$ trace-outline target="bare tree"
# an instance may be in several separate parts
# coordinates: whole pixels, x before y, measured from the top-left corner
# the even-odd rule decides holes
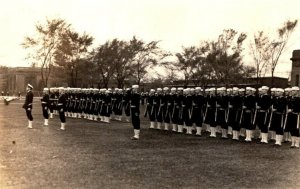
[[[41,24],[36,24],[35,28],[37,33],[36,37],[25,37],[24,41],[21,45],[26,49],[31,49],[31,52],[29,52],[27,58],[33,61],[33,64],[40,66],[41,70],[41,78],[43,87],[47,87],[49,78],[51,73],[51,70],[54,64],[55,60],[54,56],[61,39],[61,34],[69,27],[64,20],[60,19],[54,19],[50,20],[47,20],[45,25]]]
[[[269,43],[270,43],[269,39],[268,37],[264,35],[263,31],[260,31],[255,34],[254,35],[254,41],[250,42],[250,53],[254,61],[255,68],[256,70],[257,86],[259,83],[259,78],[260,78],[266,74],[268,62],[269,57],[267,52],[268,52]]]
[[[297,20],[292,21],[288,20],[277,30],[278,36],[278,38],[274,40],[272,40],[269,44],[269,50],[267,51],[269,58],[269,64],[271,68],[271,72],[272,82],[271,86],[275,85],[274,84],[274,72],[278,64],[279,59],[284,51],[291,35],[295,29],[297,25]]]
[[[139,40],[135,37],[133,37],[133,38],[130,42],[130,47],[134,50],[132,51],[136,53],[133,59],[132,65],[134,73],[133,75],[136,77],[137,84],[140,85],[141,80],[145,79],[146,74],[148,73],[148,68],[152,68],[162,62],[166,57],[170,56],[170,54],[165,52],[164,51],[160,49],[158,45],[159,41],[152,41],[148,43],[143,42],[145,41]]]

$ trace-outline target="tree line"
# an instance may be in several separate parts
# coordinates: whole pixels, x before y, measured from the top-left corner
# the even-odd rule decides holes
[[[39,23],[35,25],[36,35],[25,37],[22,46],[29,51],[27,58],[32,64],[41,68],[41,73],[42,85],[45,87],[49,86],[49,80],[55,81],[59,86],[63,83],[71,87],[108,87],[112,85],[119,88],[135,83],[139,84],[148,82],[164,84],[172,84],[173,81],[181,79],[186,87],[191,81],[195,85],[204,87],[212,83],[220,85],[228,85],[238,83],[244,78],[254,76],[258,78],[262,77],[269,70],[273,77],[275,69],[292,33],[297,25],[297,20],[293,21],[286,21],[278,30],[278,38],[272,39],[262,31],[256,33],[251,41],[250,46],[251,56],[254,62],[250,65],[245,65],[243,59],[245,47],[245,41],[247,35],[231,29],[226,29],[220,34],[216,40],[211,40],[201,41],[198,46],[182,47],[182,51],[174,54],[161,49],[159,45],[160,41],[153,41],[147,42],[134,36],[129,40],[113,39],[107,41],[92,48],[94,37],[86,33],[81,34],[73,29],[71,24],[66,23],[64,19],[49,19],[43,24]],[[153,77],[154,70],[161,68],[165,70],[161,77]]]

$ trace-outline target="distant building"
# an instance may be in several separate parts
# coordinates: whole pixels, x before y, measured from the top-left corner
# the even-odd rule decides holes
[[[300,77],[299,79],[300,73],[300,50],[294,50],[292,56],[293,57],[289,59],[292,61],[291,81],[291,86],[300,86]]]
[[[16,67],[14,68],[2,68],[0,71],[0,90],[5,92],[9,92],[9,94],[14,95],[12,94],[16,95],[20,92],[23,93],[25,92],[27,83],[29,83],[34,86],[34,90],[41,90],[42,87],[41,80],[40,68],[30,67]]]

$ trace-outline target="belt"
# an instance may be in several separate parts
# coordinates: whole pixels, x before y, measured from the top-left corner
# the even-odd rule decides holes
[[[63,105],[63,103],[59,103],[56,105]]]
[[[290,112],[293,114],[299,115],[300,113],[298,112],[299,113],[295,112]]]
[[[42,104],[46,104],[48,102],[42,102]]]
[[[281,115],[285,114],[284,113],[280,112],[273,112],[273,113]]]
[[[136,106],[129,106],[132,108],[136,108]]]

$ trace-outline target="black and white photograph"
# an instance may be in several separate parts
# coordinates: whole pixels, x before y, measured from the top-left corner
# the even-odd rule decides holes
[[[292,0],[105,0],[1,0],[0,13],[0,189],[203,189],[300,189],[300,26],[300,0]]]

